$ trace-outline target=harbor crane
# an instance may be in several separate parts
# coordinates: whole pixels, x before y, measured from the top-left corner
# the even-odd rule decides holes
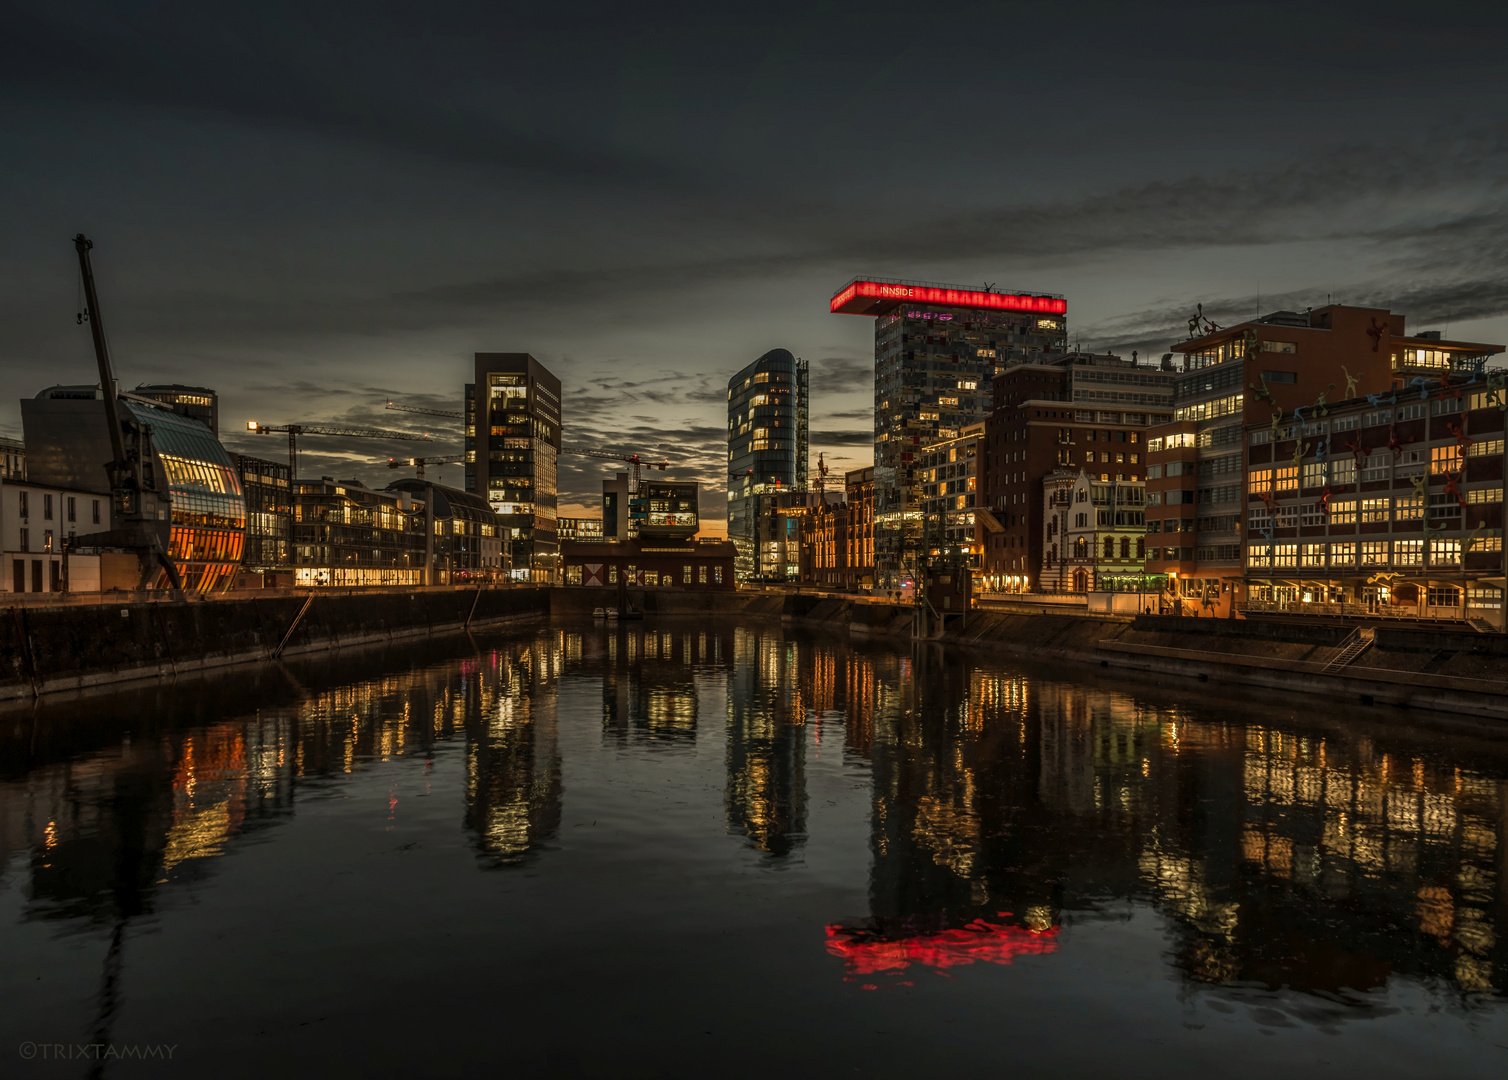
[[[289,442],[290,483],[297,480],[297,442],[299,435],[313,435],[358,438],[415,441],[429,441],[429,435],[395,431],[388,429],[311,424],[268,425],[253,421],[247,421],[247,431],[260,434],[287,433]]]
[[[463,419],[464,413],[457,411],[403,405],[390,400],[386,404],[386,410],[398,411],[415,414],[457,419]]]
[[[468,460],[466,454],[456,454],[418,458],[417,457],[400,459],[391,457],[388,460],[388,468],[393,469],[407,466],[416,468],[416,479],[424,480],[426,465],[440,465],[464,463]]]
[[[140,564],[140,588],[148,588],[160,568],[172,590],[182,590],[181,576],[168,554],[172,514],[168,490],[157,480],[150,426],[130,415],[122,416],[90,259],[93,244],[82,232],[74,237],[87,307],[77,315],[78,323],[89,323],[96,358],[112,459],[104,464],[111,490],[113,528],[108,532],[94,535],[96,542],[121,546],[136,553]],[[72,543],[81,542],[88,538],[75,538]]]
[[[629,495],[637,495],[641,484],[641,468],[658,469],[662,471],[668,469],[670,464],[668,459],[657,461],[644,461],[639,454],[625,454],[584,448],[562,447],[561,453],[599,458],[624,462],[630,466],[630,476],[628,489]]]

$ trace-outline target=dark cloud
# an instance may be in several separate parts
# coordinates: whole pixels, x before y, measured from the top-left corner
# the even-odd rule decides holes
[[[874,439],[873,430],[814,430],[809,437],[814,447],[833,445],[856,446],[872,446]]]

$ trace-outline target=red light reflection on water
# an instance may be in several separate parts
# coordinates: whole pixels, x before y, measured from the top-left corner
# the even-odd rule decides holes
[[[950,968],[981,962],[1009,964],[1019,956],[1049,954],[1057,951],[1059,926],[1039,930],[1017,925],[993,923],[979,917],[963,927],[891,939],[870,926],[830,925],[826,927],[827,951],[845,961],[847,976],[851,981],[868,976],[899,974],[915,963],[943,971]]]

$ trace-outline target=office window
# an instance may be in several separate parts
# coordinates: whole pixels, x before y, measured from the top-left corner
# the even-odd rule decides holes
[[[698,567],[698,584],[706,584],[708,580],[707,568],[704,564]]]
[[[1326,481],[1326,463],[1321,462],[1303,464],[1301,484],[1302,488],[1315,488],[1322,487]]]
[[[683,565],[682,574],[682,584],[688,584],[692,583],[693,567],[690,565]]]
[[[49,521],[53,519],[53,496],[49,493],[44,493],[43,498],[43,519]]]
[[[1394,565],[1401,566],[1423,566],[1424,540],[1396,540],[1394,544]],[[1457,551],[1459,554],[1459,542],[1457,541]]]
[[[1354,566],[1356,562],[1356,544],[1352,542],[1337,542],[1330,545],[1330,561],[1332,566]]]
[[[1423,518],[1425,509],[1423,496],[1415,495],[1413,496],[1402,496],[1395,498],[1395,521],[1417,520]]]
[[[1459,566],[1461,562],[1461,539],[1442,539],[1429,541],[1430,561],[1430,566]]]
[[[1431,448],[1431,474],[1442,474],[1456,472],[1461,469],[1459,444],[1448,444]]]
[[[617,565],[609,565],[607,579],[609,584],[617,584],[619,580],[619,571]]]
[[[714,580],[714,584],[721,584],[723,581],[723,569],[720,565],[713,568]]]
[[[1275,471],[1275,490],[1280,491],[1287,491],[1298,490],[1298,469],[1292,466],[1278,467]]]
[[[1332,458],[1328,463],[1330,467],[1330,481],[1334,484],[1340,486],[1347,486],[1356,483],[1356,462],[1354,457]]]
[[[1314,568],[1325,566],[1325,545],[1321,543],[1306,543],[1301,546],[1301,566]]]
[[[1484,488],[1473,488],[1466,493],[1468,503],[1476,504],[1499,503],[1503,501],[1503,486]]]
[[[76,522],[76,497],[72,496],[68,496],[66,500],[66,520],[71,523]]]
[[[1389,541],[1367,541],[1360,544],[1360,553],[1361,565],[1386,565],[1389,560]]]
[[[1277,568],[1293,568],[1297,566],[1297,558],[1298,546],[1294,544],[1276,544],[1273,549],[1273,558],[1272,567]]]
[[[566,567],[566,584],[571,585],[581,585],[583,582],[583,568],[579,565],[571,565]]]
[[[1389,520],[1389,506],[1390,500],[1386,498],[1371,498],[1361,500],[1361,522],[1385,522]]]

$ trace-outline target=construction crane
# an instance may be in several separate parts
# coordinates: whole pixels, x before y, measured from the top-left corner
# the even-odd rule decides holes
[[[653,461],[644,461],[639,454],[625,454],[582,448],[562,447],[560,453],[593,457],[627,463],[631,469],[628,491],[630,495],[637,495],[641,482],[641,467],[665,471],[670,465],[669,460]]]
[[[140,587],[147,588],[161,567],[172,590],[181,590],[183,581],[167,552],[171,526],[171,503],[167,490],[158,484],[149,426],[130,416],[123,417],[118,406],[116,386],[89,253],[94,244],[80,232],[74,239],[87,307],[78,314],[78,323],[89,322],[96,358],[112,456],[105,466],[112,494],[112,530],[96,535],[98,541],[128,548],[138,556],[141,574]],[[75,545],[88,538],[73,538]]]
[[[424,479],[426,465],[439,465],[463,463],[467,462],[467,456],[463,453],[450,455],[400,459],[389,457],[388,466],[391,470],[407,466],[416,468],[416,477],[420,480]]]
[[[818,465],[818,476],[816,486],[816,493],[819,497],[820,502],[825,490],[825,481],[830,469],[825,465],[824,453],[819,453],[817,465]]]
[[[398,411],[415,414],[457,419],[462,419],[464,416],[463,412],[402,405],[390,400],[386,404],[386,410]]]
[[[277,433],[287,433],[289,442],[290,482],[296,482],[297,440],[300,435],[312,435],[414,441],[429,441],[429,435],[409,433],[377,428],[344,427],[328,425],[306,424],[268,425],[253,421],[247,421],[247,431],[260,434]]]

